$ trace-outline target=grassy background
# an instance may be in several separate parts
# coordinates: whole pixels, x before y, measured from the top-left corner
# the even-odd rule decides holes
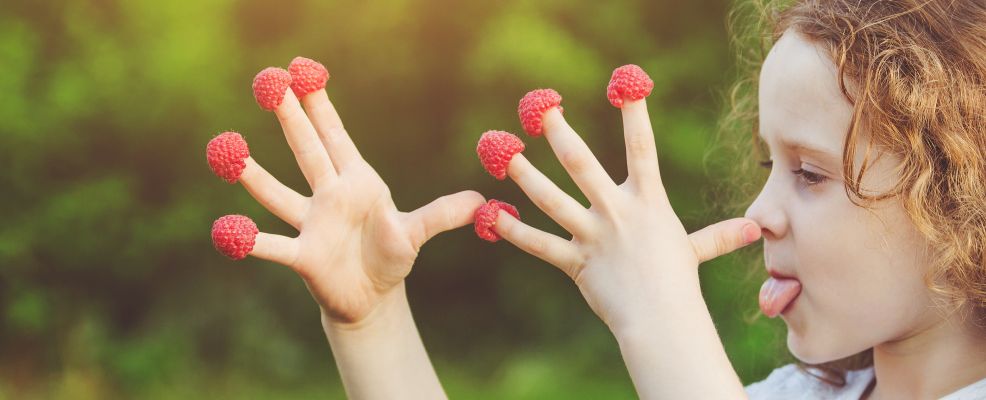
[[[232,263],[213,250],[208,234],[213,219],[232,212],[250,215],[264,231],[293,235],[291,228],[268,213],[238,185],[227,185],[211,174],[203,156],[206,142],[222,130],[235,129],[247,137],[254,157],[287,185],[309,194],[275,119],[255,105],[249,86],[255,73],[268,65],[284,66],[298,54],[322,61],[333,74],[328,89],[362,153],[390,185],[399,209],[411,210],[443,194],[470,188],[517,205],[530,224],[562,234],[511,182],[497,182],[484,173],[473,150],[480,133],[490,128],[521,132],[516,115],[517,100],[530,89],[549,86],[564,94],[566,115],[617,181],[626,176],[620,117],[604,98],[611,69],[627,63],[640,64],[657,84],[649,102],[665,180],[674,206],[690,231],[729,216],[715,206],[721,184],[731,182],[729,163],[708,162],[726,90],[736,75],[725,22],[731,3],[725,0],[568,2],[559,0],[490,2],[383,0],[363,2],[291,0],[132,1],[106,0],[51,2],[13,0],[0,9],[0,291],[0,398],[340,398],[345,397],[311,297],[291,270],[253,259]],[[441,235],[425,246],[408,281],[409,296],[422,335],[450,397],[472,399],[635,398],[614,338],[586,305],[575,286],[559,271],[505,243],[483,243],[468,228]],[[782,322],[747,318],[756,314],[756,294],[763,268],[753,257],[729,256],[703,266],[703,283],[708,303],[731,358],[745,383],[758,380],[786,360]],[[543,141],[528,140],[526,156],[570,193],[579,193]]]

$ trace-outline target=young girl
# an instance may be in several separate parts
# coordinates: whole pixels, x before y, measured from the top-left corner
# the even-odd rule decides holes
[[[725,221],[688,235],[669,204],[659,173],[654,137],[644,100],[627,100],[622,108],[629,177],[615,184],[556,108],[544,114],[544,133],[552,149],[592,205],[588,210],[551,182],[519,154],[510,161],[507,173],[538,206],[574,236],[570,241],[526,225],[504,212],[498,216],[494,230],[516,246],[560,268],[574,280],[592,309],[613,332],[641,398],[838,398],[843,399],[986,398],[986,260],[986,116],[986,7],[981,2],[892,0],[877,2],[807,0],[786,7],[771,22],[773,47],[759,69],[757,135],[770,154],[762,163],[771,173],[744,217]],[[484,197],[469,191],[443,197],[409,214],[396,210],[386,185],[358,153],[322,88],[297,97],[289,89],[274,110],[314,195],[306,198],[284,186],[249,158],[239,180],[258,201],[301,232],[296,238],[260,233],[250,254],[290,266],[303,278],[321,309],[322,323],[350,398],[445,398],[416,330],[405,295],[404,282],[420,247],[437,233],[469,224]],[[743,388],[724,351],[700,291],[698,264],[758,240],[762,234],[768,274],[760,296],[761,310],[770,317],[780,315],[788,327],[788,348],[803,364],[778,368],[764,381]]]

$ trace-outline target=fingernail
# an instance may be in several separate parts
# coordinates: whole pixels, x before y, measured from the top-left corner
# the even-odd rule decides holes
[[[747,244],[752,243],[758,240],[761,235],[761,230],[754,224],[750,223],[745,225],[742,229],[743,238]]]

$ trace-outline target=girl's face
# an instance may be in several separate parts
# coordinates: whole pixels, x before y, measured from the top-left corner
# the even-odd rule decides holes
[[[771,50],[762,67],[759,85],[759,111],[760,135],[768,146],[772,163],[770,174],[759,195],[745,214],[763,227],[765,264],[768,269],[801,280],[802,291],[781,316],[788,326],[787,345],[798,359],[808,363],[821,363],[849,356],[879,344],[907,338],[931,327],[937,319],[930,294],[922,279],[930,262],[926,244],[906,215],[899,200],[892,199],[877,203],[869,210],[853,205],[844,189],[842,175],[842,151],[852,111],[850,105],[839,90],[836,67],[822,49],[794,31],[787,31]],[[898,177],[895,167],[898,160],[884,153],[867,169],[862,182],[864,192],[890,189]],[[858,140],[856,169],[863,160],[867,137]]]

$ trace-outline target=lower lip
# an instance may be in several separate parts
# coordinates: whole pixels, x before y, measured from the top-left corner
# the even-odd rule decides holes
[[[795,304],[801,296],[800,292],[798,295],[793,298],[781,312],[780,315],[785,315],[791,311]]]

